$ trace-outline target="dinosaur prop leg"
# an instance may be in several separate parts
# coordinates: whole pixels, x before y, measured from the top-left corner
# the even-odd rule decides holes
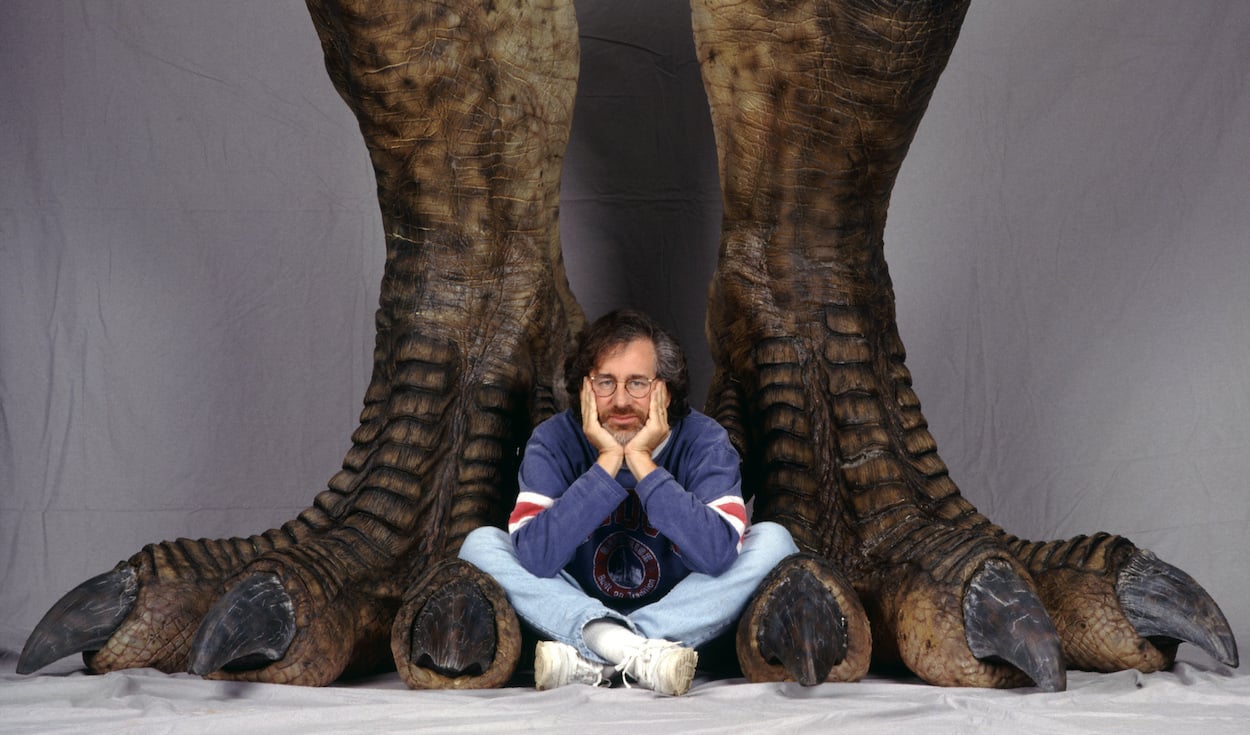
[[[261,538],[158,545],[158,562],[135,559],[118,569],[119,583],[71,592],[33,632],[21,665],[28,672],[77,647],[102,651],[90,657],[96,670],[149,665],[236,678],[316,685],[396,656],[410,684],[453,687],[462,674],[481,685],[498,685],[510,675],[518,626],[490,582],[465,570],[436,577],[434,589],[424,573],[454,554],[465,534],[483,523],[502,523],[514,496],[517,455],[534,422],[551,414],[559,402],[563,356],[583,318],[566,284],[556,222],[561,160],[570,125],[577,70],[576,24],[571,3],[562,1],[505,4],[309,1],[331,78],[359,121],[376,173],[387,248],[371,383],[344,467],[309,512]],[[437,616],[467,611],[490,649],[468,658],[436,637],[455,635]],[[111,598],[98,623],[69,622],[90,635],[63,635],[67,608],[79,608],[84,595]],[[388,640],[402,602],[416,606],[403,633],[408,649],[391,654]]]
[[[886,211],[897,172],[958,34],[967,3],[807,0],[791,3],[694,0],[695,35],[717,137],[725,211],[720,261],[709,300],[708,332],[717,366],[709,409],[727,426],[744,456],[748,486],[757,487],[755,513],[788,526],[800,547],[838,565],[861,596],[872,623],[875,660],[899,659],[928,682],[948,685],[1065,687],[1065,661],[1093,669],[1166,666],[1177,638],[1197,642],[1222,661],[1237,661],[1224,617],[1195,582],[1123,542],[1031,544],[1008,536],[975,512],[949,478],[913,392],[896,326],[892,288],[882,250]],[[757,605],[749,613],[766,615],[785,606]],[[1189,610],[1201,622],[1182,625]]]

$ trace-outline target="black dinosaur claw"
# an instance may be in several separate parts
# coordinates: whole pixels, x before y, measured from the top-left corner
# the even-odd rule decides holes
[[[457,579],[435,591],[412,622],[410,660],[416,665],[436,672],[446,677],[479,676],[494,664],[497,644],[494,607],[475,583],[468,579]]]
[[[802,686],[813,686],[824,682],[833,668],[844,660],[848,649],[847,623],[844,614],[828,590],[807,570],[793,567],[773,590],[766,602],[768,608],[763,611],[757,639],[760,654],[767,660],[781,665]]]
[[[191,645],[188,672],[203,676],[224,668],[241,669],[258,668],[281,659],[296,633],[293,603],[275,574],[256,574],[237,584],[213,605],[204,618]]]
[[[96,576],[82,583],[66,594],[48,610],[27,639],[15,670],[20,674],[32,673],[72,653],[96,650],[107,642],[131,610],[138,595],[138,585],[136,573],[130,566],[121,566],[113,570]]]
[[[1151,552],[1139,548],[1118,576],[1115,589],[1123,612],[1138,634],[1144,637],[1161,637],[1192,643],[1226,666],[1238,667],[1239,659],[1236,643],[1228,622],[1219,607],[1206,591],[1185,572],[1159,559]]]
[[[1063,691],[1066,687],[1066,673],[1059,637],[1054,625],[1038,596],[1007,562],[992,560],[985,563],[969,582],[963,601],[963,609],[966,640],[973,655],[980,660],[1001,660],[1014,666],[1029,676],[1041,690],[1050,692]]]

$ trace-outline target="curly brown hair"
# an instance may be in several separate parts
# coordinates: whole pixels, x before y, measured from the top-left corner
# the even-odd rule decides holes
[[[620,309],[604,315],[590,325],[577,336],[577,348],[565,362],[566,389],[571,400],[580,394],[583,378],[587,376],[605,354],[636,339],[649,339],[655,347],[657,355],[657,377],[665,381],[671,400],[667,413],[671,420],[682,418],[691,411],[688,401],[689,383],[687,362],[683,351],[674,337],[649,316],[636,310]]]

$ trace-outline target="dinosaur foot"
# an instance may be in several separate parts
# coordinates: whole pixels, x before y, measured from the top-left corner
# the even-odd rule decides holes
[[[401,676],[410,687],[424,689],[462,689],[499,687],[510,679],[517,665],[521,649],[521,635],[519,622],[503,591],[494,580],[470,564],[457,560],[450,560],[434,567],[409,589],[392,628],[392,653]]]
[[[736,639],[739,663],[747,679],[754,682],[792,680],[807,687],[826,681],[855,681],[866,673],[870,657],[871,639],[866,615],[850,585],[838,571],[817,556],[796,553],[781,562],[761,584],[740,620]]]
[[[20,674],[30,674],[64,657],[75,653],[96,651],[105,645],[133,609],[138,593],[137,574],[128,566],[120,564],[118,568],[87,580],[66,594],[48,610],[27,639],[15,670]]]

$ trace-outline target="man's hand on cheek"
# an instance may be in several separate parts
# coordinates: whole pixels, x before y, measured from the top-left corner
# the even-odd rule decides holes
[[[650,454],[669,434],[670,429],[667,418],[669,399],[666,383],[658,379],[653,385],[647,420],[641,429],[625,447],[625,460],[636,479],[640,480],[656,467]]]
[[[601,423],[599,419],[597,406],[588,376],[583,381],[580,397],[583,430],[592,446],[599,452],[597,463],[614,478],[624,462],[624,449]]]

